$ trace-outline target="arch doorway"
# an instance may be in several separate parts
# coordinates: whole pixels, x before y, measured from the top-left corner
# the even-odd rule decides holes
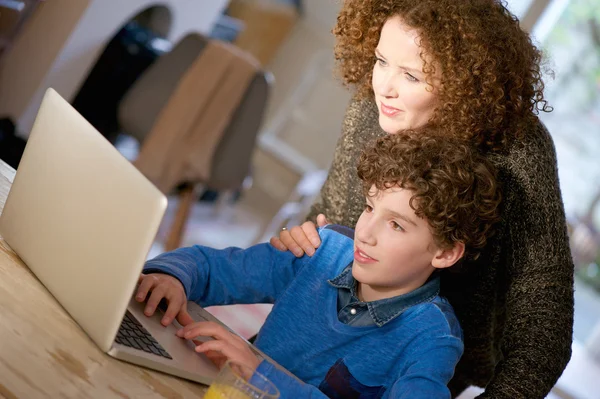
[[[120,101],[134,82],[161,54],[170,50],[171,44],[166,38],[170,31],[172,24],[172,14],[170,9],[162,5],[154,5],[143,10],[124,23],[112,39],[110,39],[82,84],[72,103],[75,108],[112,143],[118,134],[117,109]]]

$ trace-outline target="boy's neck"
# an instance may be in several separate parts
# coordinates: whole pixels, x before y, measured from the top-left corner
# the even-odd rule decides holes
[[[396,287],[392,288],[388,287],[374,287],[357,281],[356,292],[358,299],[363,302],[371,302],[407,294],[421,287],[426,283],[433,273],[427,275],[414,280],[402,287]]]

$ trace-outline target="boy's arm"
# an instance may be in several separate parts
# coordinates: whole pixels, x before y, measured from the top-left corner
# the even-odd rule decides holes
[[[146,263],[143,272],[147,274],[152,273],[164,273],[174,276],[182,282],[188,299],[199,303],[203,306],[220,305],[238,303],[272,303],[285,289],[299,270],[310,258],[296,258],[292,253],[278,251],[268,244],[260,244],[244,250],[239,248],[229,248],[220,250],[199,246],[186,247],[162,254]]]
[[[447,385],[453,375],[455,367],[463,352],[463,344],[461,340],[451,335],[436,338],[410,353],[411,359],[404,373],[398,378],[390,389],[389,399],[412,398],[410,399],[446,398],[450,399],[451,395]]]

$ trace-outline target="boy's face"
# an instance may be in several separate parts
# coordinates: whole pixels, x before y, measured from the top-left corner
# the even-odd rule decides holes
[[[395,296],[407,293],[423,285],[435,269],[451,266],[463,255],[461,250],[454,248],[447,250],[439,249],[435,243],[427,221],[417,216],[409,204],[410,199],[413,194],[410,190],[394,187],[380,191],[373,186],[366,198],[365,208],[357,223],[355,231],[355,249],[352,273],[354,278],[359,282],[359,298],[364,301],[371,301]]]

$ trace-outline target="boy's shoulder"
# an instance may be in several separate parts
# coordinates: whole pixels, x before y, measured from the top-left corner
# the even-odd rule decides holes
[[[414,306],[408,313],[411,315],[411,324],[419,329],[437,334],[447,335],[452,336],[463,341],[463,334],[457,317],[452,306],[444,297],[437,296],[430,301],[427,301]]]
[[[354,251],[354,230],[344,226],[332,224],[330,224],[318,229],[321,240],[321,244],[318,249],[318,254],[320,251],[320,256],[324,256],[326,254],[330,254],[338,252],[345,252],[349,250]]]
[[[353,241],[354,239],[354,229],[345,226],[334,224],[329,224],[321,228],[321,232],[328,231],[332,231],[341,235]]]
[[[318,229],[321,242],[315,254],[307,259],[308,264],[312,265],[319,270],[327,274],[327,278],[333,278],[345,267],[353,260],[354,246],[354,239],[353,241],[354,232],[352,229],[338,225],[327,225]]]

